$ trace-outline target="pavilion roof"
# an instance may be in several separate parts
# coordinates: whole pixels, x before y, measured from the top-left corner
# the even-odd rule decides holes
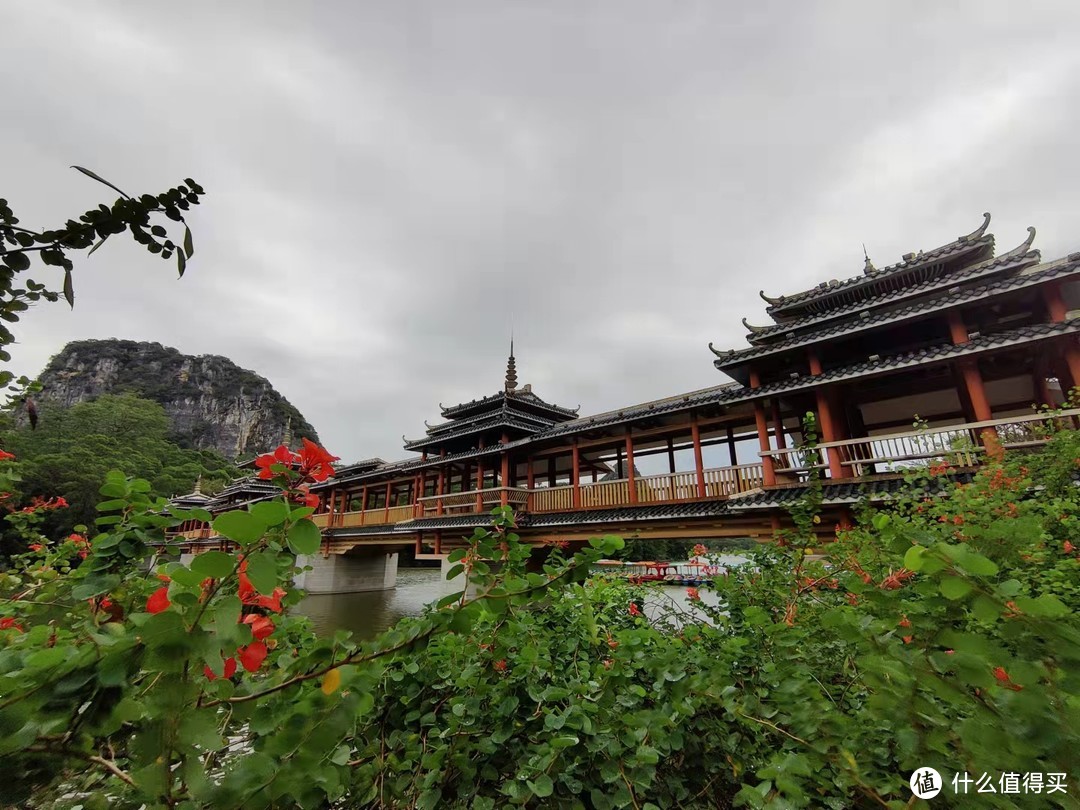
[[[508,406],[515,405],[547,415],[557,421],[575,418],[579,409],[570,409],[547,402],[527,389],[516,389],[514,390],[504,390],[477,400],[450,406],[440,406],[441,413],[444,418],[453,419],[462,418],[490,412]]]
[[[851,302],[825,312],[811,314],[783,322],[764,326],[755,326],[746,339],[754,346],[777,340],[788,339],[796,332],[809,328],[814,328],[823,323],[856,315],[863,311],[894,305],[901,301],[922,296],[940,290],[948,290],[960,283],[969,282],[984,277],[1019,271],[1040,261],[1041,255],[1038,250],[1026,250],[1018,252],[1022,246],[1016,250],[963,268],[943,276],[939,276],[914,284],[887,291],[866,299]],[[713,349],[714,354],[722,355],[723,353]]]
[[[863,274],[840,281],[825,282],[807,290],[775,298],[761,295],[770,305],[766,311],[778,321],[805,313],[824,311],[838,305],[846,305],[909,284],[923,281],[943,271],[946,264],[962,258],[976,261],[993,256],[994,236],[985,232],[991,219],[988,212],[981,226],[971,233],[929,251],[906,254],[902,262],[880,269],[875,268],[868,259]]]
[[[961,289],[954,287],[940,295],[889,309],[880,309],[872,314],[866,308],[859,313],[864,316],[826,324],[821,327],[782,341],[725,352],[712,351],[718,356],[713,365],[722,370],[741,365],[752,359],[780,353],[843,336],[874,329],[884,324],[916,319],[928,314],[988,299],[1080,273],[1080,254],[1073,254],[1073,258],[1054,263],[1034,272],[1000,278],[993,278],[980,285]]]

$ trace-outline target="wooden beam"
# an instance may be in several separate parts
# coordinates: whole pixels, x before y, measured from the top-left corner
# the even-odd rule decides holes
[[[636,477],[634,467],[634,455],[632,434],[628,427],[625,437],[625,445],[627,458],[628,476],[628,485],[629,503],[634,504],[638,503],[638,496],[636,488]]]
[[[728,426],[726,430],[726,438],[728,445],[730,462],[731,466],[737,466],[738,464],[734,431],[732,427]]]
[[[676,471],[675,455],[673,438],[668,437],[667,442],[667,451],[669,467],[669,473],[673,475]]]

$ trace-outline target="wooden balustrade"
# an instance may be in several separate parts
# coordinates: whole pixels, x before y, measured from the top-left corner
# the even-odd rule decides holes
[[[772,456],[778,472],[804,473],[815,467],[827,471],[823,456],[831,447],[838,453],[846,475],[853,477],[894,472],[925,466],[935,459],[944,459],[957,466],[974,466],[984,451],[987,432],[1005,449],[1022,449],[1044,444],[1055,431],[1074,428],[1080,409],[1073,409],[1054,414],[1035,414],[880,435],[820,444],[821,458],[812,465],[803,451],[790,448],[761,452],[762,456]]]
[[[621,506],[629,504],[629,482],[625,480],[615,480],[580,485],[580,508],[591,508]]]
[[[709,497],[725,497],[763,487],[764,481],[764,465],[759,463],[704,470],[706,486],[706,492]]]
[[[573,486],[557,486],[559,487],[539,488],[532,491],[527,502],[528,512],[542,512],[568,510],[573,508]]]
[[[417,512],[418,516],[430,516],[438,513],[440,503],[444,512],[466,512],[471,513],[476,511],[477,495],[480,499],[486,511],[501,504],[503,493],[506,493],[507,503],[513,506],[525,506],[529,496],[529,490],[515,487],[495,487],[485,489],[462,492],[446,493],[442,495],[426,496],[418,500],[419,508]]]
[[[330,515],[326,512],[321,514],[316,514],[311,516],[311,520],[320,528],[326,528],[328,525]]]

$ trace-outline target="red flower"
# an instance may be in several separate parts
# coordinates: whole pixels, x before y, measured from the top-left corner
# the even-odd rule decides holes
[[[636,603],[630,603],[628,610],[629,615],[634,616],[640,616],[642,612],[641,611]]]
[[[293,501],[308,507],[314,508],[318,508],[320,504],[320,496],[311,493],[307,484],[302,484],[293,496]]]
[[[694,587],[687,587],[687,596],[690,601],[700,601],[701,598],[699,592],[698,588]]]
[[[905,628],[911,627],[911,623],[909,619],[904,615],[898,625]]]
[[[171,603],[168,597],[168,586],[163,586],[159,588],[148,598],[146,608],[147,612],[154,614],[162,612],[169,607]]]
[[[904,644],[909,644],[913,640],[913,636],[904,636],[902,639]]]
[[[0,461],[11,460],[15,460],[15,455],[2,450],[0,450]]]
[[[256,614],[250,614],[244,618],[243,622],[251,626],[252,634],[255,640],[260,641],[272,634],[275,628],[273,622],[267,617]]]
[[[1004,686],[1014,691],[1021,691],[1023,687],[1012,682],[1010,677],[1002,667],[998,666],[993,671],[994,677]]]
[[[44,546],[39,543],[29,544],[29,550],[36,552],[43,550]]]
[[[53,502],[53,508],[65,508],[69,506],[68,502],[62,497],[57,497]]]
[[[334,456],[323,448],[304,437],[299,453],[300,471],[303,476],[315,482],[321,482],[326,480],[335,473],[331,463],[340,459]]]
[[[501,673],[507,671],[508,665],[505,659],[501,659],[494,662],[493,667],[496,671]]]
[[[83,536],[77,533],[73,533],[66,539],[76,545],[87,545],[88,543],[87,539]]]
[[[847,594],[847,598],[849,605],[853,606],[857,606],[859,602],[858,596],[855,593],[849,592]]]
[[[238,648],[240,662],[248,672],[254,672],[258,670],[267,656],[268,652],[265,642],[257,641],[245,647]]]
[[[223,677],[227,679],[233,677],[237,668],[237,663],[234,657],[230,657],[224,660]],[[204,673],[209,681],[213,681],[218,677],[208,665],[204,667]]]
[[[14,618],[8,617],[0,619],[0,630],[5,630],[14,629],[24,633],[24,629],[21,624],[17,623]]]
[[[256,458],[255,464],[259,469],[258,478],[267,480],[273,478],[275,473],[271,468],[275,465],[283,465],[290,468],[297,459],[296,455],[285,445],[280,445],[273,453],[261,455]]]
[[[1066,540],[1063,544],[1063,551],[1067,554],[1071,553],[1076,549],[1070,541]]]
[[[696,557],[706,556],[709,550],[701,543],[694,545],[691,551],[692,555]]]

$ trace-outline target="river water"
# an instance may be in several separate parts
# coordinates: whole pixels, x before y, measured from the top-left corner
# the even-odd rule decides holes
[[[309,617],[319,635],[328,635],[339,629],[351,631],[358,639],[369,640],[388,629],[404,617],[419,615],[425,606],[458,589],[458,583],[444,580],[440,568],[399,568],[397,574],[397,587],[391,590],[346,594],[307,595],[298,606],[297,611]],[[694,614],[696,609],[687,597],[686,587],[681,586],[662,586],[650,589],[650,595],[645,604],[646,615],[653,616],[673,610]],[[719,558],[719,564],[730,566],[745,562],[744,558],[732,555],[724,555]],[[712,591],[702,588],[701,599],[709,604],[718,604],[718,598]]]

